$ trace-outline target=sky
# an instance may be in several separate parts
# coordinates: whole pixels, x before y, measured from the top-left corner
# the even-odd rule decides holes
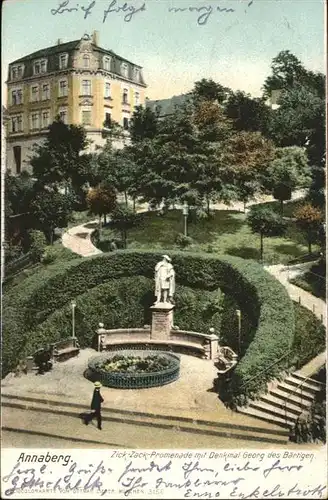
[[[99,45],[143,67],[143,74],[148,86],[146,94],[150,99],[168,98],[191,90],[195,81],[205,78],[211,78],[227,87],[243,90],[258,97],[265,79],[270,73],[271,60],[282,50],[289,50],[298,57],[307,68],[316,71],[325,71],[324,30],[324,0],[136,0],[5,0],[2,4],[2,90],[5,91],[8,63],[44,47],[55,45],[60,37],[64,42],[79,39],[86,33],[90,34],[95,30],[99,31]],[[127,11],[121,11],[125,3]]]

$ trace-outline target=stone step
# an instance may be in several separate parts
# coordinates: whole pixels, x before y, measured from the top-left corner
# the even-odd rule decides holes
[[[288,398],[284,400],[270,393],[260,396],[259,401],[263,401],[264,403],[269,404],[277,408],[281,409],[285,411],[285,406],[287,402],[287,408],[289,412],[297,416],[299,416],[303,410],[300,406],[298,406]]]
[[[310,379],[302,379],[298,378],[293,375],[291,375],[284,379],[284,382],[288,384],[293,386],[296,390],[301,390],[301,386],[303,391],[304,390],[305,390],[310,393],[314,394],[322,389],[322,385],[317,385],[315,380],[313,384],[312,382],[311,384]]]
[[[278,425],[286,429],[290,429],[294,425],[294,421],[287,421],[283,418],[274,415],[270,415],[264,410],[259,410],[259,409],[248,406],[249,407],[243,407],[237,408],[237,411],[246,415],[248,415],[261,420],[271,423],[275,425]]]
[[[294,379],[295,379],[299,380],[299,384],[300,383],[305,380],[306,380],[306,383],[313,387],[317,388],[320,390],[325,387],[325,384],[316,380],[312,378],[308,378],[301,374],[296,372],[295,371],[292,375]]]
[[[306,388],[302,388],[302,391],[299,387],[296,392],[296,387],[291,384],[287,383],[284,381],[278,383],[277,388],[289,394],[298,396],[303,400],[313,402],[315,394],[315,391],[311,392]]]
[[[266,402],[262,400],[258,400],[250,402],[249,407],[254,408],[267,414],[270,416],[275,416],[292,422],[296,422],[298,417],[298,415],[294,413],[289,411],[287,406],[287,410],[285,413],[285,409],[274,406],[269,402]]]
[[[129,413],[117,411],[111,411],[107,408],[103,408],[102,415],[104,421],[113,422],[121,422],[125,425],[131,425],[152,428],[178,430],[186,433],[229,438],[253,441],[259,441],[276,443],[287,442],[289,436],[278,427],[274,428],[265,428],[261,427],[236,424],[228,422],[220,422],[199,420],[185,419],[173,416],[168,418],[164,416],[154,416],[138,413]],[[58,414],[64,416],[78,418],[82,412],[80,407],[71,405],[51,405],[48,400],[44,403],[38,403],[27,401],[20,399],[12,400],[6,396],[2,398],[2,406],[14,410],[21,410],[37,412],[44,415],[51,414]]]
[[[143,449],[147,448],[152,450],[169,448],[174,449],[244,449],[261,447],[270,449],[274,446],[285,448],[287,444],[287,437],[282,437],[274,442],[258,441],[257,436],[253,440],[238,438],[228,433],[219,435],[186,432],[180,428],[150,428],[148,424],[142,426],[127,424],[122,420],[118,422],[104,420],[101,431],[97,429],[96,420],[87,426],[78,421],[77,416],[69,416],[53,413],[42,414],[38,411],[32,410],[28,411],[4,407],[2,417],[2,443],[9,447],[17,446],[16,442],[21,448],[45,448],[49,449],[54,446],[60,448],[107,448]]]
[[[298,407],[302,410],[303,409],[307,409],[311,406],[312,402],[312,399],[311,401],[307,399],[301,398],[300,395],[295,394],[284,390],[282,390],[277,387],[277,388],[272,389],[269,394],[282,401],[283,402],[288,401],[292,404]]]

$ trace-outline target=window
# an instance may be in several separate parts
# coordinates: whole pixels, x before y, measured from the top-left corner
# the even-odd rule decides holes
[[[105,82],[105,98],[107,98],[111,97],[111,84],[109,82]]]
[[[42,100],[45,100],[50,99],[50,85],[48,84],[43,84],[42,87]]]
[[[37,130],[39,127],[39,113],[32,113],[31,116],[31,130]]]
[[[21,65],[17,65],[19,66],[13,66],[11,69],[11,77],[13,80],[22,78],[23,74],[23,66]]]
[[[124,117],[123,120],[123,126],[124,130],[128,130],[129,128],[129,122],[128,118]]]
[[[39,86],[37,85],[31,87],[31,101],[33,102],[37,102],[39,99]]]
[[[59,59],[59,69],[63,69],[67,68],[68,62],[68,54],[60,54]]]
[[[23,100],[22,91],[21,89],[17,89],[12,91],[12,105],[17,105],[22,104]]]
[[[107,112],[105,114],[105,121],[104,125],[106,128],[110,128],[111,126],[111,114]]]
[[[21,173],[21,146],[14,146],[13,149],[14,161],[15,159],[16,172],[17,174]]]
[[[111,67],[111,58],[107,56],[103,58],[103,66],[105,70],[110,71]]]
[[[65,108],[61,108],[59,111],[59,115],[62,122],[66,124],[67,124],[67,109]]]
[[[91,125],[91,111],[87,110],[83,111],[82,112],[82,124],[85,125]]]
[[[50,111],[48,110],[43,110],[42,113],[42,128],[47,128],[50,124]]]
[[[122,103],[124,104],[128,104],[128,89],[124,89],[123,92],[123,98]]]
[[[90,59],[89,55],[85,54],[83,57],[83,67],[85,68],[89,68],[90,66]]]
[[[44,58],[44,60],[35,61],[34,64],[34,75],[37,75],[41,73],[45,73],[47,70],[47,62]]]
[[[122,63],[121,66],[121,74],[125,77],[127,78],[128,76],[128,65],[126,63]]]
[[[82,83],[82,95],[86,96],[90,96],[91,94],[91,80],[83,80]]]
[[[60,81],[59,82],[59,97],[63,97],[68,95],[68,85],[67,80],[62,80]]]
[[[22,130],[22,116],[20,115],[18,116],[16,116],[12,117],[11,122],[11,129],[13,133],[17,132],[21,132]]]
[[[45,60],[44,60],[40,62],[40,65],[41,73],[45,73],[47,69],[47,64]]]
[[[135,106],[139,106],[140,102],[140,94],[137,92],[135,92]]]
[[[134,71],[134,78],[138,83],[140,80],[140,72],[139,68],[135,68]]]

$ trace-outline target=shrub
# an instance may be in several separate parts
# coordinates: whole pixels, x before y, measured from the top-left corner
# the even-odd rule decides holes
[[[326,443],[326,392],[324,388],[316,394],[315,399],[309,410],[303,412],[298,419],[292,432],[291,436],[291,440],[300,443],[308,442],[315,443],[321,442]]]
[[[294,313],[291,301],[284,287],[257,264],[253,262],[230,256],[216,257],[198,253],[170,252],[162,249],[158,252],[150,251],[119,251],[88,258],[75,260],[51,265],[41,273],[27,279],[4,297],[4,345],[4,371],[13,365],[16,359],[8,359],[8,344],[19,338],[19,345],[16,356],[24,349],[29,333],[44,321],[57,310],[69,304],[72,299],[101,284],[123,277],[142,276],[153,280],[154,268],[163,253],[169,253],[173,260],[179,285],[193,288],[201,293],[205,290],[214,291],[220,288],[234,299],[252,326],[252,330],[248,333],[250,343],[244,355],[240,360],[232,375],[226,391],[227,402],[234,404],[246,403],[248,397],[253,397],[265,388],[266,382],[277,375],[286,364],[284,359],[280,360],[290,347],[294,336]],[[8,319],[14,328],[7,329]],[[7,318],[13,312],[17,318]],[[108,305],[111,301],[110,297],[105,297]],[[124,301],[120,305],[127,312]],[[57,335],[64,334],[62,330],[57,331]],[[150,292],[153,298],[152,286]],[[18,318],[15,311],[19,311]]]
[[[35,262],[39,262],[41,259],[45,249],[47,242],[44,233],[40,231],[36,230],[32,230],[29,232],[30,246],[30,252],[34,261]]]
[[[294,303],[295,315],[295,335],[291,350],[290,365],[297,369],[303,366],[316,356],[320,352],[324,351],[326,344],[326,333],[324,325],[319,320],[312,312],[297,303]]]
[[[181,233],[176,236],[175,241],[176,245],[183,249],[191,245],[193,242],[192,238]]]
[[[45,251],[41,261],[44,264],[49,264],[53,263],[56,259],[56,252],[52,247],[48,247]]]
[[[150,307],[154,301],[152,288],[153,280],[140,276],[115,279],[95,287],[79,296],[76,301],[75,324],[75,331],[82,347],[93,345],[96,330],[100,321],[109,329],[135,327],[141,328],[145,324],[149,324],[151,320]],[[212,291],[195,290],[178,284],[176,288],[175,301],[176,306],[175,319],[181,329],[205,332],[213,325],[218,332],[220,325],[220,314],[214,309],[208,312],[208,305],[215,301],[215,297],[219,295],[218,291]],[[33,331],[28,340],[28,348],[32,350],[37,348],[34,342],[34,337],[43,342],[56,341],[61,336],[69,335],[71,328],[71,311],[68,304],[52,314]]]

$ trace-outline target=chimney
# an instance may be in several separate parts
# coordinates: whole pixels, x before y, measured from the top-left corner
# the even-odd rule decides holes
[[[97,46],[99,46],[99,31],[95,31],[97,30],[93,31],[93,37],[92,35],[93,44]]]
[[[63,41],[60,37],[57,41],[57,45],[61,45],[63,42]]]

